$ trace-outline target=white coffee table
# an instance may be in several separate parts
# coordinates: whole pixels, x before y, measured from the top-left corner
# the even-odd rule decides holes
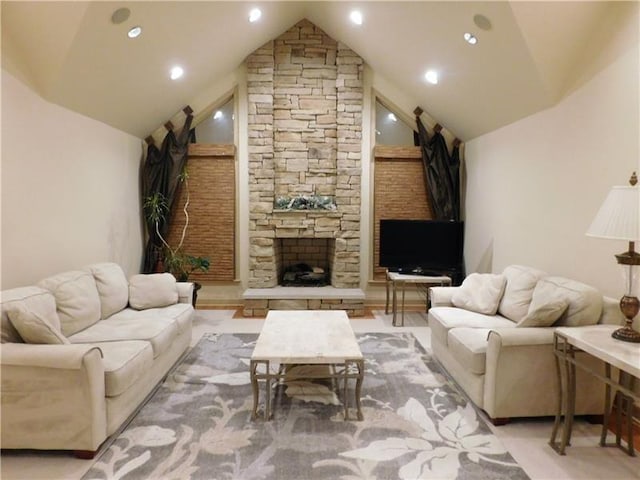
[[[363,419],[360,401],[361,388],[364,376],[364,359],[345,311],[309,310],[307,311],[269,311],[253,352],[250,363],[250,374],[253,392],[253,401],[252,420],[257,417],[261,381],[265,384],[264,420],[268,420],[271,415],[271,386],[273,381],[291,380],[292,369],[287,373],[287,365],[326,365],[330,367],[326,372],[315,376],[305,375],[304,379],[318,378],[335,379],[342,382],[345,421],[349,419],[349,401],[348,388],[349,380],[355,380],[354,394],[358,421]]]

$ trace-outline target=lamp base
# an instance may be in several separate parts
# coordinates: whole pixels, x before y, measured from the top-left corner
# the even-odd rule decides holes
[[[640,343],[640,333],[634,330],[628,326],[615,330],[612,334],[612,337],[616,339],[628,342],[636,343]]]

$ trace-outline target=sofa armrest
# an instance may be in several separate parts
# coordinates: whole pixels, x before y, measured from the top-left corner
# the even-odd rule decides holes
[[[431,307],[447,307],[453,306],[451,299],[454,294],[460,287],[455,286],[451,287],[443,287],[438,286],[429,288],[430,297],[430,303]]]
[[[552,345],[553,341],[555,328],[551,327],[526,327],[524,328],[498,328],[490,330],[488,339],[491,344],[491,336],[496,335],[500,337],[500,345],[504,347],[534,345]]]
[[[530,416],[546,416],[555,414],[557,406],[557,398],[560,387],[558,377],[553,342],[555,327],[532,327],[530,328],[500,328],[492,329],[488,336],[483,397],[483,408],[491,418]],[[576,412],[583,414],[600,414],[603,410],[603,396],[590,393],[602,388],[602,383],[591,375],[578,369],[577,374],[577,389]],[[603,370],[602,364],[593,358],[585,360],[595,369]],[[544,391],[542,395],[536,394]]]
[[[176,282],[177,287],[179,296],[178,303],[187,303],[191,304],[193,299],[194,284],[191,282]]]
[[[77,370],[82,368],[86,356],[95,349],[102,358],[102,353],[98,347],[91,345],[80,344],[58,345],[32,344],[20,343],[3,343],[0,352],[0,356],[2,367],[8,366],[35,367],[57,369]]]
[[[4,343],[1,350],[1,382],[2,396],[1,441],[3,448],[20,449],[74,450],[96,451],[107,435],[104,365],[100,349],[90,345],[43,345]]]

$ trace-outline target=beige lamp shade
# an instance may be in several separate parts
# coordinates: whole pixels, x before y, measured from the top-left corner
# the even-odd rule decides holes
[[[639,188],[636,186],[613,186],[585,235],[596,237],[617,240],[635,241],[640,240],[640,201]]]

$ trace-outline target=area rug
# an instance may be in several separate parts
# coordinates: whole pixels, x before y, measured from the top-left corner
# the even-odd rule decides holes
[[[362,393],[363,421],[344,421],[341,397],[326,384],[297,381],[274,388],[274,415],[271,421],[251,420],[252,394],[248,371],[249,360],[257,334],[209,334],[204,336],[82,479],[257,479],[297,480],[316,479],[366,480],[411,479],[524,479],[528,478],[476,411],[410,333],[371,333],[357,336],[366,361],[366,370]]]

